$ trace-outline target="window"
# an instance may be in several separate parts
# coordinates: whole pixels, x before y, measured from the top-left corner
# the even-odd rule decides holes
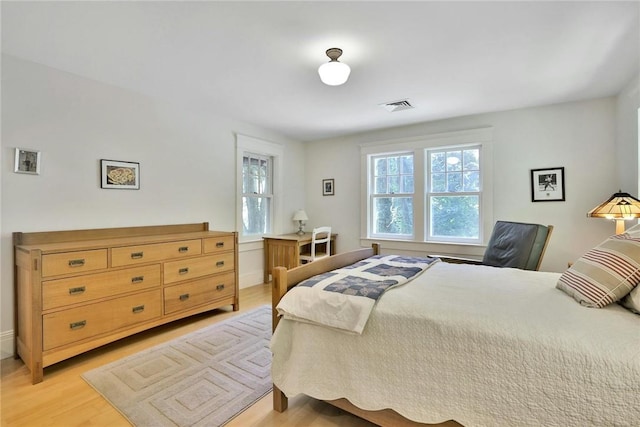
[[[366,185],[366,201],[363,206],[366,237],[421,242],[483,244],[484,230],[492,227],[490,160],[492,130],[488,129],[454,132],[384,144],[365,145],[361,148]]]
[[[372,187],[371,195],[373,218],[373,234],[379,236],[387,235],[408,237],[413,235],[413,208],[414,186],[413,153],[398,154],[377,156],[372,157]]]
[[[242,169],[242,235],[260,235],[268,233],[271,228],[271,218],[273,194],[272,187],[272,158],[250,153],[243,154]]]
[[[237,135],[236,155],[237,159],[237,207],[236,220],[240,241],[254,241],[261,240],[264,234],[279,233],[280,229],[278,220],[281,210],[281,190],[282,186],[280,168],[283,155],[283,146],[244,135]]]
[[[429,224],[427,240],[453,240],[479,242],[480,234],[481,190],[480,158],[481,146],[442,149],[438,150],[427,150],[428,161],[427,186],[427,199]]]

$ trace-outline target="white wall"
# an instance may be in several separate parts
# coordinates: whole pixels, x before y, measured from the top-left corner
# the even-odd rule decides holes
[[[619,185],[616,169],[616,98],[610,98],[469,116],[420,124],[316,142],[307,145],[306,155],[307,197],[306,208],[310,218],[308,228],[322,224],[330,224],[339,235],[339,251],[345,251],[369,244],[360,237],[360,163],[359,144],[489,126],[494,128],[493,162],[494,168],[494,220],[501,219],[555,225],[549,248],[541,268],[547,271],[563,271],[570,262],[615,231],[612,222],[586,217],[586,213],[617,190]],[[565,167],[566,202],[531,202],[530,189],[530,170],[540,168]],[[319,184],[323,178],[335,178],[335,197],[322,197]],[[437,247],[422,244],[418,247],[426,253],[438,253]]]
[[[640,160],[638,157],[639,153],[638,124],[638,110],[640,107],[640,75],[632,80],[616,98],[616,128],[617,160],[620,185],[620,189],[628,193],[637,198],[640,194],[638,167]]]
[[[235,132],[285,145],[284,182],[296,180],[303,173],[304,145],[265,130],[219,117],[207,116],[169,106],[134,93],[8,56],[2,56],[2,145],[0,319],[3,357],[12,352],[13,308],[13,259],[11,232],[22,232],[199,222],[208,221],[212,230],[236,230],[235,217]],[[100,189],[99,159],[110,159],[140,162],[142,188],[138,191]],[[241,251],[240,264],[241,286],[262,283],[262,242]],[[14,147],[31,148],[42,152],[41,175],[13,174]],[[287,192],[282,208],[288,217],[304,202],[303,188]]]

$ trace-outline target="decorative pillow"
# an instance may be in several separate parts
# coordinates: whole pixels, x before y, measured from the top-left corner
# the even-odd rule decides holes
[[[636,286],[636,288],[629,293],[626,297],[624,297],[621,303],[626,308],[637,314],[640,314],[640,286]]]
[[[627,229],[626,230],[624,234],[628,234],[629,236],[633,238],[637,238],[640,237],[640,223],[639,223]]]
[[[612,236],[585,254],[561,275],[556,287],[571,296],[582,305],[600,308],[617,301],[623,298],[637,286],[640,281],[640,237],[636,238],[628,234]]]

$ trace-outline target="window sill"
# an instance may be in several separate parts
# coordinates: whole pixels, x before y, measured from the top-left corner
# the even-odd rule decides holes
[[[486,245],[463,243],[439,242],[428,242],[406,241],[383,239],[378,239],[360,238],[360,246],[367,247],[374,243],[380,243],[382,253],[391,253],[396,252],[400,254],[419,254],[423,256],[431,254],[436,254],[444,256],[457,256],[473,258],[482,258]]]

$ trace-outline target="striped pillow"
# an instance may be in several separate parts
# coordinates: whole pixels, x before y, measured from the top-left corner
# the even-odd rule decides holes
[[[585,254],[561,275],[556,287],[571,296],[582,305],[600,308],[617,301],[621,299],[637,286],[640,281],[640,238],[632,237],[628,234],[621,234],[609,238]]]

